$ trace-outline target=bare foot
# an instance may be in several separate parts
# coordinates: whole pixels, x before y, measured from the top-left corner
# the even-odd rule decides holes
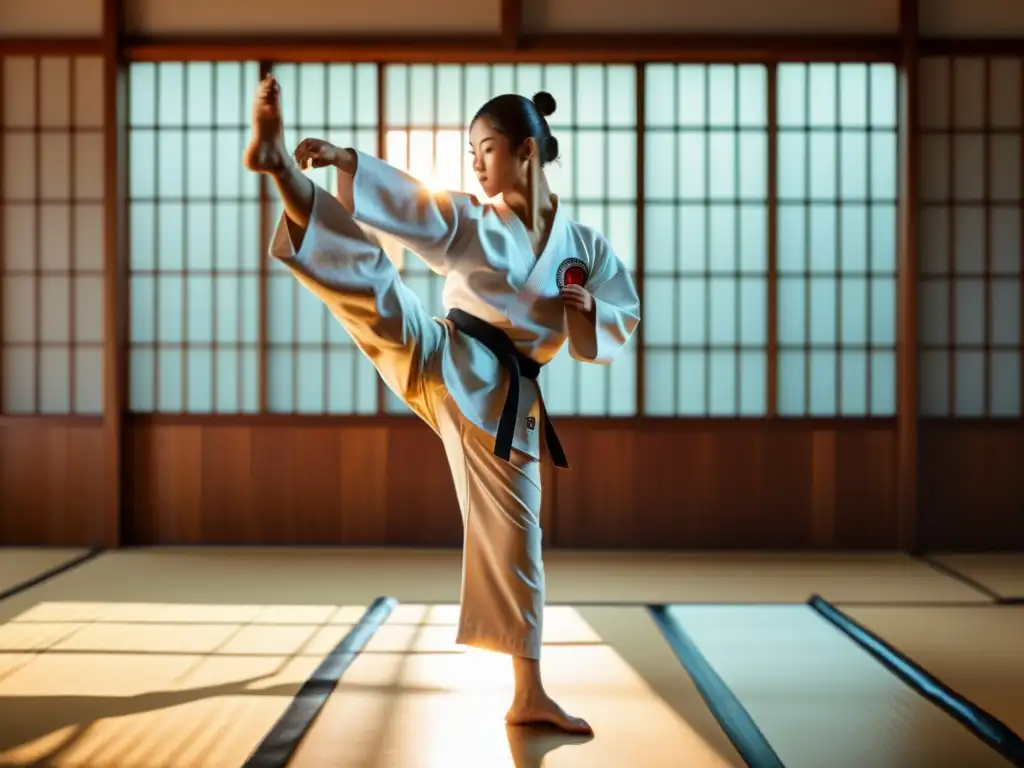
[[[568,733],[587,735],[594,734],[591,727],[584,719],[568,715],[555,701],[546,695],[542,695],[534,699],[513,703],[506,716],[506,724],[511,725],[525,725],[548,724],[560,729]]]
[[[291,158],[284,147],[283,134],[283,124],[280,106],[280,89],[278,83],[271,75],[263,79],[257,89],[253,104],[252,117],[252,139],[243,154],[243,165],[252,172],[273,174],[279,172],[285,168]]]

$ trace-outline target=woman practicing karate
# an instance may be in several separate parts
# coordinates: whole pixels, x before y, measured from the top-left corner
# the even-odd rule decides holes
[[[304,286],[323,301],[395,393],[443,439],[464,522],[464,551],[458,643],[512,655],[516,691],[505,721],[511,724],[548,723],[577,734],[592,732],[586,721],[568,714],[544,691],[539,665],[545,590],[540,527],[542,448],[561,468],[568,465],[546,413],[536,380],[541,366],[553,359],[567,339],[574,359],[606,365],[624,347],[639,322],[639,299],[629,273],[600,233],[569,219],[548,186],[542,167],[557,157],[557,144],[544,117],[556,108],[552,96],[541,93],[532,101],[517,95],[502,95],[483,105],[471,124],[470,147],[474,169],[489,203],[462,192],[433,193],[409,175],[375,157],[313,138],[302,141],[292,156],[284,146],[279,84],[270,76],[258,87],[253,108],[253,136],[243,158],[247,169],[272,176],[285,208],[269,249]],[[446,319],[432,318],[418,297],[406,286],[374,235],[389,234],[445,278]],[[302,174],[302,167],[337,167],[337,200]]]

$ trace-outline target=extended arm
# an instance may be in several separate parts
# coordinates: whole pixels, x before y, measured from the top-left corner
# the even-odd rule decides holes
[[[349,148],[337,148],[319,140],[306,139],[295,152],[300,164],[308,160],[314,165],[332,165],[337,168],[338,201],[358,222],[392,238],[424,260],[431,269],[443,275],[447,271],[447,262],[458,233],[474,215],[475,202],[470,196],[447,192],[433,192],[409,174],[374,156]]]

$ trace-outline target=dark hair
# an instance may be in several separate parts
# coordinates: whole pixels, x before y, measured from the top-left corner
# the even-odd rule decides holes
[[[555,98],[549,93],[541,90],[531,100],[517,94],[506,94],[495,97],[482,106],[471,121],[471,125],[482,117],[486,117],[497,131],[506,136],[514,150],[529,138],[533,137],[538,148],[541,166],[545,166],[558,158],[558,141],[551,133],[546,117],[554,113],[556,106]]]

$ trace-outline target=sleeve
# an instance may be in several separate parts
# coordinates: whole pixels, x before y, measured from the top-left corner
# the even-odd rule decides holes
[[[437,192],[430,190],[412,176],[380,159],[358,150],[352,150],[358,158],[354,175],[339,170],[337,176],[338,200],[358,222],[395,241],[418,256],[435,272],[446,275],[450,255],[461,231],[466,228],[479,205],[471,195],[449,192]]]
[[[269,243],[269,255],[316,285],[315,293],[323,299],[344,295],[353,296],[373,296],[386,289],[396,276],[397,272],[383,250],[338,203],[327,191],[313,185],[313,204],[308,225],[304,232],[295,230],[283,213]]]
[[[594,263],[591,275],[585,287],[593,295],[595,305],[593,315],[589,318],[578,312],[572,311],[567,312],[569,352],[573,359],[600,364],[609,364],[627,344],[640,321],[638,293],[629,271],[617,256],[605,238],[598,237],[595,248]]]

